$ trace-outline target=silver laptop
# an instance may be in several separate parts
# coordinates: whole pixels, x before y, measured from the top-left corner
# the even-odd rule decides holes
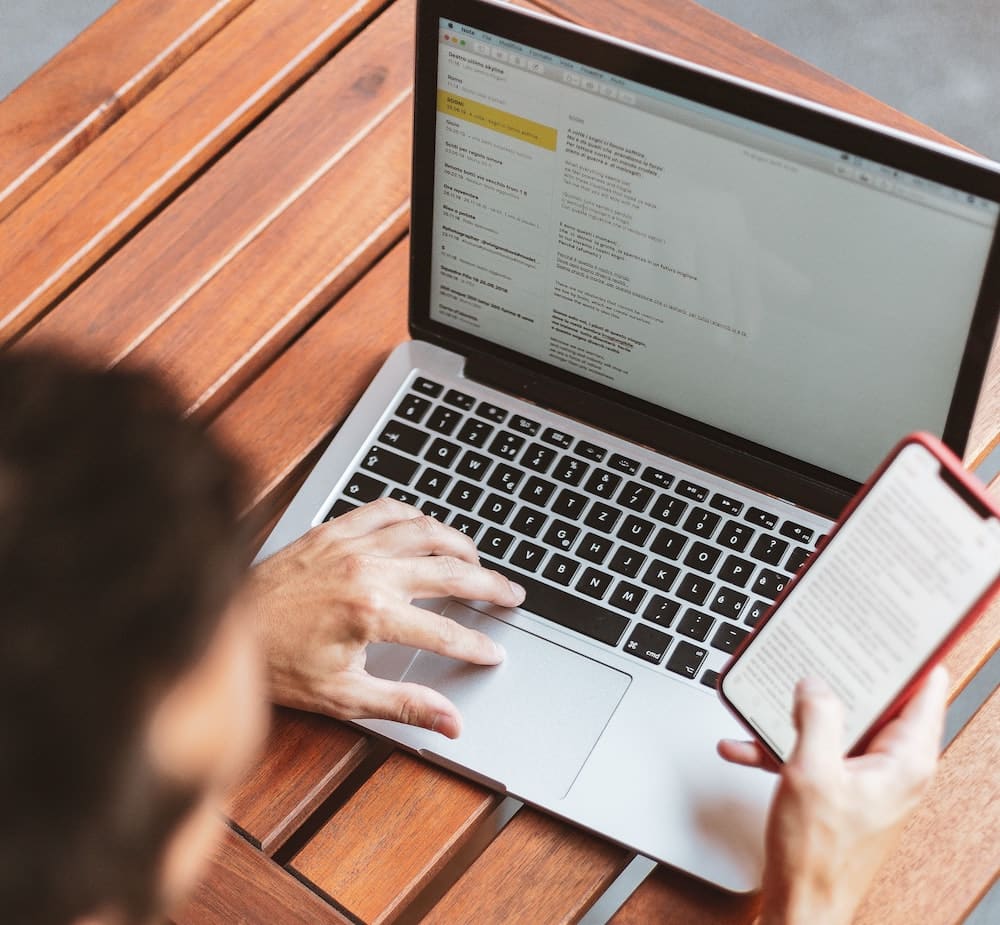
[[[425,757],[730,891],[751,891],[761,879],[764,821],[773,783],[766,774],[728,766],[714,752],[718,738],[743,734],[716,698],[717,675],[859,485],[901,435],[918,428],[936,433],[962,454],[997,322],[998,284],[996,243],[1000,175],[993,164],[643,49],[508,6],[469,0],[423,0],[417,23],[410,312],[411,339],[393,351],[266,542],[265,557],[317,524],[385,494],[407,501],[474,537],[486,563],[527,587],[527,603],[517,611],[449,599],[425,603],[503,642],[509,657],[499,668],[473,667],[402,647],[374,646],[369,664],[373,674],[435,686],[457,702],[466,722],[459,741],[382,720],[360,724]]]

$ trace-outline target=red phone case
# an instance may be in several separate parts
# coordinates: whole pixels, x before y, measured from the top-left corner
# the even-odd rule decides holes
[[[954,453],[934,436],[926,433],[913,433],[899,442],[851,501],[821,544],[799,572],[788,583],[765,614],[752,634],[742,643],[721,673],[717,683],[717,690],[722,701],[774,760],[781,764],[781,759],[761,737],[724,693],[723,684],[728,673],[754,639],[756,634],[777,611],[801,578],[818,558],[863,499],[902,450],[911,444],[919,444],[926,448],[950,474],[974,499],[994,516],[1000,519],[1000,506],[986,494],[981,484],[967,473]],[[881,729],[898,714],[927,674],[947,653],[964,632],[968,630],[990,603],[1000,587],[1000,573],[993,582],[937,648],[933,650],[919,668],[906,682],[886,709],[868,728],[849,752],[848,756],[860,755]]]

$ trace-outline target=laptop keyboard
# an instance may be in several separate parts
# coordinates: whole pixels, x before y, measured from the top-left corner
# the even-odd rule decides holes
[[[386,495],[411,504],[473,538],[486,565],[526,587],[526,610],[649,664],[714,688],[719,674],[707,665],[712,650],[729,655],[737,648],[818,543],[816,530],[676,475],[431,380],[418,376],[342,488],[325,520]]]

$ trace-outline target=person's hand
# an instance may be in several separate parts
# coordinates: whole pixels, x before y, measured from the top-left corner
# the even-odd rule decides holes
[[[524,590],[500,574],[481,567],[475,545],[467,536],[400,502],[384,498],[323,524],[253,569],[252,578],[258,632],[268,664],[272,698],[279,703],[344,719],[381,718],[422,726],[454,738],[461,732],[461,716],[446,697],[424,686],[379,679],[365,672],[366,646],[371,642],[401,643],[482,665],[495,665],[504,659],[503,649],[486,636],[435,613],[414,606],[410,601],[450,596],[487,601],[512,608],[524,600]]]
[[[784,764],[770,813],[766,835],[766,858],[759,925],[848,925],[877,871],[892,847],[906,819],[931,780],[937,762],[943,726],[948,685],[947,671],[937,666],[898,717],[884,727],[861,757],[843,758],[843,706],[822,680],[801,681],[796,691],[794,714],[798,737],[792,753]],[[724,740],[718,744],[721,756],[734,763],[777,770],[771,758],[756,743]]]

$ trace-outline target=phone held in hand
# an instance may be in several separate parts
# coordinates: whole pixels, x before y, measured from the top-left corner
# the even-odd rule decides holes
[[[1000,585],[1000,509],[948,448],[933,436],[915,433],[902,441],[858,493],[817,551],[784,591],[722,673],[718,688],[723,701],[777,760],[785,761],[797,737],[791,717],[795,685],[802,677],[817,676],[825,680],[845,705],[845,739],[848,755],[861,754],[882,726],[897,714],[924,676],[983,611]]]

